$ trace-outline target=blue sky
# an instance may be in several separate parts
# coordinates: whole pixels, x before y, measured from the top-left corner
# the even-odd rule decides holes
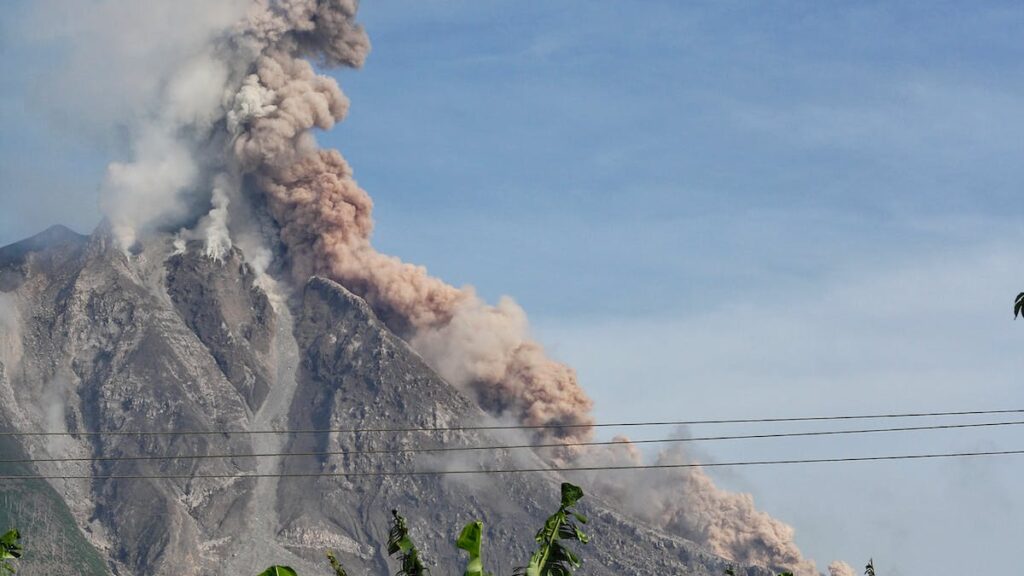
[[[1022,407],[1024,398],[1019,376],[1024,325],[1010,321],[1011,298],[1024,287],[1024,203],[1019,202],[1024,173],[1024,7],[1014,3],[959,2],[845,3],[512,1],[365,1],[360,11],[375,46],[364,70],[335,73],[353,103],[349,120],[319,140],[343,151],[376,203],[377,245],[456,284],[473,284],[491,300],[508,293],[525,306],[542,341],[578,369],[604,421]],[[1004,459],[719,471],[716,476],[724,485],[751,492],[770,512],[795,525],[801,547],[821,564],[840,557],[857,566],[872,555],[887,575],[986,571],[1011,573],[1017,566],[1024,498],[1013,480],[1024,477],[1024,459]],[[0,91],[0,245],[60,220],[85,231],[97,221],[96,192],[105,162],[118,154],[117,146],[71,133],[55,111],[64,95],[41,94],[40,79],[52,70],[54,56],[22,38],[17,7],[1,16],[0,56],[6,81]],[[1024,448],[1020,428],[860,439],[704,445],[701,453],[716,460]]]

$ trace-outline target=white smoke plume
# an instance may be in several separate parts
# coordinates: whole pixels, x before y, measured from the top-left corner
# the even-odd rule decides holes
[[[222,99],[234,84],[231,60],[219,57],[216,41],[249,11],[250,0],[179,0],[174,2],[147,0],[39,0],[35,7],[36,21],[26,26],[44,39],[54,37],[66,41],[64,72],[36,89],[47,94],[64,94],[60,99],[40,98],[58,102],[52,115],[75,132],[88,134],[91,140],[106,144],[131,161],[111,163],[101,189],[100,204],[121,244],[129,248],[141,233],[158,226],[174,224],[194,214],[196,198],[212,191],[208,166],[218,154],[200,153],[204,145],[216,147],[210,140],[219,119]]]
[[[375,250],[371,242],[373,201],[354,179],[351,168],[337,151],[318,149],[312,130],[328,130],[346,116],[350,104],[333,78],[318,74],[312,65],[361,67],[370,50],[369,38],[356,20],[357,0],[100,0],[87,6],[71,1],[43,0],[50,12],[69,14],[69,25],[51,27],[72,40],[71,66],[89,90],[98,89],[99,108],[80,116],[109,124],[128,136],[127,161],[111,164],[102,193],[102,206],[125,250],[153,229],[185,226],[178,239],[204,238],[208,256],[220,259],[231,246],[240,246],[260,274],[276,259],[300,285],[313,274],[330,277],[366,299],[389,326],[404,337],[451,383],[473,394],[488,412],[527,424],[583,424],[557,436],[568,439],[590,438],[591,404],[572,369],[549,358],[531,337],[525,312],[509,298],[489,306],[470,289],[450,286],[421,268]],[[689,469],[677,473],[629,476],[630,488],[609,478],[593,478],[606,493],[615,493],[635,515],[693,540],[730,559],[789,569],[800,575],[817,573],[795,546],[791,528],[755,509],[750,496],[720,491],[701,470]],[[617,449],[576,455],[582,460],[637,462],[641,457],[627,445]],[[665,453],[660,461],[679,461],[680,453]]]
[[[134,159],[131,163],[112,163],[108,168],[101,198],[101,208],[111,221],[114,234],[126,249],[136,243],[138,230],[149,226],[183,218],[188,215],[188,206],[179,196],[180,192],[196,184],[199,172],[190,146],[168,134],[164,128],[146,127],[135,142],[133,153]]]
[[[198,223],[206,244],[205,254],[213,260],[221,261],[232,247],[232,242],[228,225],[228,211],[230,204],[229,193],[239,188],[237,184],[231,181],[228,176],[222,174],[215,178],[211,198],[212,210]]]

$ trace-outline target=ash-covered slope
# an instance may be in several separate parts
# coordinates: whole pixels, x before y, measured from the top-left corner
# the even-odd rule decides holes
[[[0,428],[20,432],[158,431],[446,427],[487,421],[475,403],[443,380],[377,319],[365,302],[330,280],[313,278],[298,293],[285,297],[256,278],[237,250],[216,261],[205,257],[197,245],[176,249],[168,237],[149,240],[129,259],[102,228],[87,239],[64,229],[52,229],[32,239],[0,250]],[[514,474],[479,476],[349,476],[230,478],[236,473],[330,473],[544,466],[535,453],[493,451],[449,453],[382,452],[418,447],[499,445],[511,439],[477,431],[268,435],[93,435],[9,437],[1,458],[77,458],[233,454],[231,458],[93,461],[8,465],[7,473],[84,476],[88,479],[1,482],[0,519],[17,523],[25,535],[27,555],[21,574],[249,575],[272,563],[288,563],[306,575],[325,574],[324,549],[334,549],[353,573],[389,574],[384,548],[389,510],[397,506],[410,520],[414,534],[439,573],[456,572],[459,561],[452,542],[462,524],[476,517],[485,521],[487,564],[502,574],[528,559],[533,533],[556,504],[558,475]],[[584,500],[594,541],[584,551],[587,574],[721,574],[727,563],[689,542],[656,531],[617,513],[614,506],[591,494]],[[348,454],[265,458],[247,454],[343,452]],[[109,475],[174,476],[166,479],[97,479]],[[64,562],[45,550],[64,550]],[[769,573],[752,567],[749,575]]]

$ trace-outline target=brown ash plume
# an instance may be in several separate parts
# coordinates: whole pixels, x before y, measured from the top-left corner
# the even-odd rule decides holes
[[[207,253],[216,258],[234,243],[244,248],[250,261],[268,259],[270,245],[284,246],[286,266],[299,286],[312,275],[329,276],[366,299],[388,326],[400,334],[448,381],[473,395],[487,412],[529,425],[584,425],[554,435],[569,440],[590,438],[591,403],[572,369],[551,359],[531,336],[525,312],[509,298],[489,306],[469,288],[457,288],[429,275],[426,269],[378,252],[372,245],[372,199],[357,183],[340,152],[318,148],[312,131],[330,129],[348,113],[349,103],[333,78],[318,74],[312,65],[361,67],[371,47],[366,33],[356,20],[356,0],[180,0],[205,17],[185,20],[204,24],[184,34],[163,22],[150,22],[146,29],[157,35],[165,28],[176,33],[170,46],[125,69],[159,69],[163,82],[146,84],[132,108],[134,160],[112,164],[102,203],[125,249],[142,233],[183,220],[197,223],[208,242]],[[813,564],[801,557],[789,527],[755,509],[749,496],[721,491],[701,470],[685,469],[677,473],[641,475],[616,476],[593,479],[605,493],[615,496],[630,512],[658,526],[691,539],[730,559],[789,569],[801,575],[813,573]],[[128,11],[146,18],[146,8],[172,5],[154,0],[107,0],[104,9],[115,15]],[[639,453],[623,449],[576,453],[577,463],[611,459],[639,462]],[[116,50],[104,55],[104,75],[121,79]],[[196,195],[206,194],[206,214],[190,214]],[[106,36],[116,36],[119,31],[107,23]],[[668,453],[661,460],[673,461],[682,455]],[[265,218],[273,220],[268,238]],[[253,192],[258,201],[246,202]]]

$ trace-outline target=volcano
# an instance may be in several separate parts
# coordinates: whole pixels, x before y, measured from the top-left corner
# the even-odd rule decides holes
[[[58,226],[0,250],[0,430],[3,475],[77,476],[69,479],[0,480],[0,527],[18,525],[26,542],[23,575],[250,575],[272,564],[289,564],[303,574],[327,574],[324,552],[332,549],[352,573],[390,574],[386,546],[389,510],[396,508],[409,519],[412,534],[437,573],[453,572],[462,564],[453,543],[459,528],[472,519],[484,520],[487,567],[504,573],[527,562],[536,529],[557,505],[558,484],[567,479],[587,486],[586,479],[553,472],[474,475],[400,475],[395,472],[551,467],[552,455],[528,450],[417,452],[412,449],[489,447],[528,439],[497,431],[457,429],[497,423],[470,397],[440,377],[358,297],[333,280],[313,276],[303,285],[280,285],[255,273],[238,248],[211,259],[198,241],[183,243],[168,235],[151,235],[130,254],[119,248],[109,227],[103,225],[88,237]],[[622,513],[613,498],[596,493],[583,499],[593,543],[580,550],[586,574],[647,574],[720,575],[732,563],[687,540]],[[736,566],[737,574],[769,575],[768,569]],[[246,434],[258,430],[313,431],[284,434]],[[411,432],[385,432],[381,429],[418,429]]]

